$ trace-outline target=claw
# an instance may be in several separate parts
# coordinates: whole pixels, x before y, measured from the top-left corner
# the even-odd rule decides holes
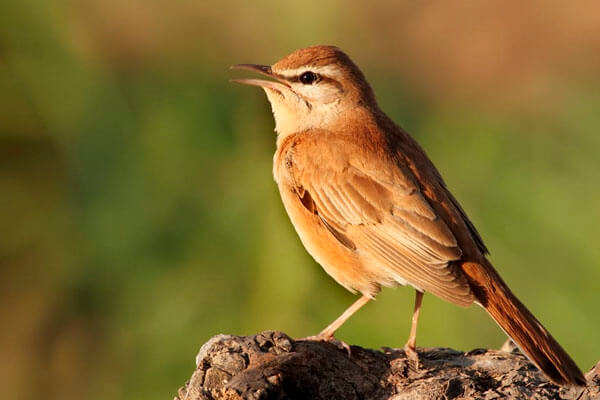
[[[343,341],[336,338],[333,335],[329,336],[319,334],[319,335],[310,336],[303,338],[297,340],[304,341],[316,341],[327,342],[332,344],[341,350],[345,350],[350,358],[351,356],[351,348],[348,344]]]
[[[404,346],[404,351],[406,355],[406,356],[414,365],[415,372],[419,370],[419,357],[418,352],[417,352],[415,347],[411,347],[408,344]]]

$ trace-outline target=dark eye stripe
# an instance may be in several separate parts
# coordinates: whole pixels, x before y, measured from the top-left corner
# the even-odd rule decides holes
[[[336,80],[335,79],[324,76],[319,76],[319,80],[325,83],[330,84],[334,86],[341,92],[344,92],[343,87],[340,82],[339,82]]]
[[[300,77],[305,73],[291,77],[284,77],[284,79],[285,79],[292,83],[296,83],[301,82]],[[313,82],[313,83],[317,83],[322,80],[323,77],[322,76],[318,74],[313,74],[317,77],[316,78]]]
[[[335,86],[340,92],[344,92],[343,87],[340,82],[332,78],[319,74],[314,74],[317,76],[317,80],[313,83],[317,83],[321,82]],[[300,77],[301,75],[302,74],[290,77],[282,76],[280,74],[280,77],[286,80],[291,83],[296,83],[300,82]]]

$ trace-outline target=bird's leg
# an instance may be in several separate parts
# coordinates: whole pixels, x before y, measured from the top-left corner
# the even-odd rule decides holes
[[[412,323],[409,337],[407,342],[404,347],[405,352],[408,358],[412,360],[415,364],[415,368],[418,369],[418,354],[416,351],[416,335],[419,316],[423,296],[423,292],[416,290],[414,310],[412,318]]]
[[[357,311],[368,302],[372,299],[369,297],[364,295],[357,300],[349,307],[335,320],[317,335],[304,338],[306,340],[329,341],[337,342],[337,344],[346,349],[350,355],[350,346],[345,343],[334,338],[334,333]]]
[[[357,311],[371,299],[370,297],[364,295],[357,300],[349,307],[335,320],[318,334],[317,337],[321,338],[322,340],[326,340],[332,337],[337,330]]]

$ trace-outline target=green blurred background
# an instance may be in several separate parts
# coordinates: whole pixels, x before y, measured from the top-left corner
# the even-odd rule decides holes
[[[421,142],[484,237],[498,269],[518,294],[586,371],[600,358],[598,302],[600,246],[600,3],[548,1],[426,2],[402,1],[360,2],[335,1],[269,2],[226,1],[93,0],[81,1],[5,0],[0,7],[0,221],[3,231],[0,243],[0,379],[4,398],[91,399],[169,399],[194,370],[194,357],[201,344],[216,333],[249,334],[276,328],[296,337],[315,334],[353,302],[353,297],[332,281],[303,249],[282,207],[270,170],[275,138],[270,107],[259,89],[230,85],[228,66],[239,62],[273,63],[294,49],[314,44],[336,44],[349,53],[370,79],[383,109]],[[426,295],[420,326],[419,345],[463,348],[500,347],[505,337],[480,308],[461,309]],[[404,345],[409,329],[413,290],[388,289],[347,323],[337,335],[349,343],[372,347]]]

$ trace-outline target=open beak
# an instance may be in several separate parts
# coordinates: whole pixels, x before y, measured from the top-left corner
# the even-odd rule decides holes
[[[277,81],[258,79],[233,79],[229,81],[231,82],[255,86],[272,89],[282,94],[282,89],[290,89],[289,84],[284,80],[276,76],[272,71],[271,66],[251,64],[238,64],[230,67],[230,69],[243,69],[253,71],[272,78]]]

